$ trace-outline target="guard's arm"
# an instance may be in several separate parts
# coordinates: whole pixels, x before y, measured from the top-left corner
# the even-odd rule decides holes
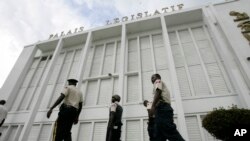
[[[0,124],[0,128],[2,126],[5,120],[4,118]]]
[[[80,102],[79,105],[78,113],[77,114],[77,118],[80,114],[82,109],[82,102]]]
[[[78,123],[78,119],[82,109],[82,102],[79,103],[79,108],[77,112],[77,116],[74,122],[74,124],[77,124]]]
[[[113,128],[113,127],[115,123],[114,124],[116,111],[117,105],[118,104],[112,103],[110,109],[110,115],[109,119],[110,117],[109,122],[109,127],[112,128]]]
[[[58,98],[55,103],[54,103],[50,109],[47,113],[47,118],[49,118],[51,114],[53,109],[62,102],[65,97],[64,93],[63,95],[62,93],[59,98],[58,96]]]
[[[149,119],[151,115],[150,116],[150,112],[151,110],[152,104],[149,104],[151,103],[147,100],[144,100],[143,104],[147,109]]]
[[[114,122],[115,112],[113,111],[111,111],[110,116],[110,122],[109,127],[112,128],[113,128],[114,124]]]
[[[154,94],[154,99],[152,105],[149,116],[152,117],[155,113],[155,109],[159,102],[161,97],[162,90],[161,90],[157,88],[156,91],[155,96]]]

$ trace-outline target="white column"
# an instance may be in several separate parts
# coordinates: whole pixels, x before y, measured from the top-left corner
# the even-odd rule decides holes
[[[225,38],[229,45],[228,47],[231,49],[232,53],[234,53],[237,63],[237,64],[241,69],[242,74],[244,75],[244,79],[248,85],[249,89],[250,87],[250,67],[249,63],[246,59],[249,55],[248,53],[247,55],[241,52],[243,50],[237,47],[233,47],[236,46],[229,37],[230,37],[231,32],[228,32],[231,30],[229,30],[224,26],[223,19],[220,15],[216,10],[212,4],[210,4],[209,7],[210,10],[217,22],[219,27],[221,28],[221,33],[227,38]],[[241,46],[242,49],[244,46],[244,52],[250,52],[249,45],[238,45],[237,43],[237,46]],[[243,36],[242,34],[242,38],[244,38]],[[236,24],[235,25],[236,27]]]
[[[206,140],[204,132],[204,128],[202,126],[202,122],[201,115],[199,114],[195,116],[197,119],[199,128],[201,135],[202,141],[205,141]]]
[[[53,95],[55,91],[57,84],[57,82],[59,78],[60,74],[63,70],[62,71],[63,65],[64,63],[66,58],[67,52],[66,50],[64,53],[64,54],[62,62],[60,65],[59,69],[60,71],[55,75],[57,75],[52,84],[53,86],[52,85],[52,90],[48,93],[44,94],[49,97],[48,102],[47,100],[47,104],[45,108],[46,109],[51,108],[49,107],[53,104],[50,103],[52,103]]]
[[[138,65],[138,76],[139,84],[138,82],[139,86],[139,100],[138,100],[140,104],[143,100],[143,97],[142,90],[143,92],[142,87],[143,89],[142,84],[142,64],[141,51],[140,36],[137,36],[137,45],[138,53],[137,51]]]
[[[59,40],[50,63],[49,64],[48,68],[44,74],[46,77],[42,80],[41,85],[41,90],[37,98],[38,99],[33,99],[36,101],[34,107],[31,108],[29,116],[28,116],[23,128],[22,132],[21,133],[18,141],[27,141],[29,133],[31,129],[32,125],[34,121],[39,107],[44,95],[49,79],[55,65],[57,59],[60,53],[63,46],[63,38],[59,39]]]
[[[123,98],[124,98],[123,95],[124,96],[123,92],[124,93],[123,87],[124,89],[124,74],[125,58],[126,42],[126,24],[123,23],[122,26],[121,41],[120,56],[120,66],[119,70],[120,68],[119,73],[119,91],[118,95],[122,96],[120,97]],[[120,103],[122,104],[124,100],[122,99],[121,99]]]
[[[156,63],[155,58],[155,53],[154,49],[153,40],[152,34],[149,35],[150,42],[150,46],[152,59],[153,71],[154,75],[156,72],[156,64],[155,61]]]
[[[18,93],[18,91],[30,67],[33,61],[33,56],[34,58],[36,51],[37,53],[37,49],[36,45],[31,45],[33,46],[28,46],[23,49],[19,57],[11,71],[1,89],[1,93],[4,93],[0,95],[1,100],[2,99],[4,99],[7,101],[6,104],[7,109],[10,110],[16,97]]]
[[[113,62],[112,69],[111,73],[114,74],[115,74],[116,63],[116,59],[117,55],[116,53],[118,48],[118,43],[117,42],[119,41],[115,41],[114,45],[113,58]],[[113,76],[112,78],[114,78]]]
[[[185,60],[186,57],[184,53],[184,51],[180,38],[178,31],[179,30],[175,31],[178,42],[178,44],[180,48],[181,55],[182,55],[184,59],[183,58],[184,62],[185,72],[187,76],[188,82],[190,86],[191,95],[194,96],[195,94],[194,88],[190,74],[189,67],[188,67],[186,59]]]
[[[203,7],[204,17],[205,15],[204,20],[211,32],[212,36],[214,36],[214,39],[216,46],[217,51],[219,52],[221,56],[224,61],[225,67],[229,74],[228,76],[230,77],[231,81],[236,88],[236,91],[239,96],[240,101],[243,107],[250,108],[250,103],[249,101],[250,97],[248,87],[242,75],[242,72],[239,70],[238,65],[236,60],[234,56],[234,54],[232,54],[231,50],[228,50],[228,47],[230,43],[225,42],[225,37],[223,33],[219,32],[217,25],[218,18],[216,22],[212,19],[214,15],[214,12],[212,15],[208,13],[208,10],[204,8]],[[227,36],[226,39],[227,40],[228,40]]]
[[[177,78],[177,76],[175,68],[174,60],[172,54],[173,54],[171,48],[169,41],[168,32],[166,26],[166,24],[164,16],[161,16],[161,22],[163,38],[164,46],[166,47],[167,51],[167,58],[169,66],[170,76],[171,86],[173,94],[174,92],[175,98],[175,102],[177,114],[178,115],[177,119],[180,126],[179,131],[183,138],[188,141],[188,136],[187,129],[186,125],[184,112],[182,102],[181,94],[179,90],[179,86]]]
[[[77,80],[78,78],[79,82],[77,86],[79,88],[81,87],[82,83],[83,74],[84,66],[86,66],[87,59],[88,55],[87,54],[89,53],[89,49],[91,45],[92,39],[92,32],[91,30],[88,34],[84,48],[81,53],[82,54],[80,58],[80,61],[79,65],[80,63],[79,70],[77,76]]]

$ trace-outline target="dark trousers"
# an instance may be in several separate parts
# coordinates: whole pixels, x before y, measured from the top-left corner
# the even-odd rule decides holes
[[[117,126],[119,127],[116,129],[112,129],[114,128],[108,127],[107,130],[106,141],[122,141],[120,140],[121,134],[121,126]]]
[[[147,127],[149,138],[150,141],[154,141],[155,137],[154,139],[154,132],[155,134],[154,129],[154,118],[149,118],[148,127]]]
[[[173,110],[169,103],[160,102],[158,106],[156,107],[155,118],[155,136],[155,141],[166,141],[167,138],[170,141],[184,141],[184,140],[177,130],[173,118]]]
[[[53,141],[70,141],[72,140],[71,135],[71,129],[74,121],[77,115],[77,109],[73,107],[62,104],[60,108],[59,115],[58,113],[58,118],[55,124],[53,136]]]

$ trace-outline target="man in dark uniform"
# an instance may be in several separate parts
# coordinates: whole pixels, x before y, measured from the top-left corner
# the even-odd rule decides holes
[[[1,131],[2,133],[1,128],[4,123],[8,112],[6,107],[4,106],[6,102],[5,100],[0,100],[0,136],[2,135]]]
[[[147,108],[148,116],[148,127],[147,127],[149,138],[150,141],[154,141],[154,115],[150,115],[150,111],[152,104],[152,103],[147,100],[144,100],[143,105]]]
[[[122,125],[123,125],[121,120],[122,118],[122,114],[123,110],[121,106],[119,104],[120,100],[120,96],[118,95],[113,95],[111,101],[112,103],[110,107],[109,118],[108,126],[107,128],[106,141],[122,141],[120,140],[121,134],[121,129]]]
[[[167,138],[170,141],[184,141],[184,140],[177,130],[173,118],[173,110],[170,104],[171,104],[170,95],[169,91],[165,83],[161,81],[161,76],[158,74],[153,74],[151,78],[152,83],[154,86],[153,90],[154,98],[150,112],[150,116],[156,115],[155,116],[155,126],[154,130],[155,134],[155,141],[166,141]]]
[[[47,113],[47,118],[49,118],[51,114],[53,109],[63,101],[63,103],[60,107],[59,114],[58,112],[58,117],[55,124],[53,134],[53,141],[62,141],[62,140],[66,141],[70,141],[72,140],[71,135],[71,129],[73,124],[77,124],[78,122],[78,118],[82,108],[82,104],[83,100],[82,93],[76,87],[76,85],[78,81],[74,79],[69,79],[68,82],[68,86],[65,87],[61,93],[60,97],[59,97]]]

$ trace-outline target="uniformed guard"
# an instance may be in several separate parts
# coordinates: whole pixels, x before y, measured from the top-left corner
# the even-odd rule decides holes
[[[66,141],[70,141],[72,140],[71,135],[71,129],[73,124],[77,124],[79,115],[82,109],[82,104],[83,100],[82,93],[76,87],[76,85],[78,81],[74,79],[68,79],[68,86],[64,87],[63,91],[62,91],[60,96],[53,105],[47,113],[47,118],[49,118],[51,114],[53,109],[63,101],[63,103],[60,107],[57,120],[56,121],[54,126],[53,137],[53,141],[62,141],[62,140]]]
[[[110,108],[109,116],[109,120],[107,130],[106,137],[106,141],[122,141],[120,140],[121,134],[121,129],[122,125],[123,125],[121,120],[122,118],[122,114],[123,110],[122,106],[119,105],[120,100],[120,96],[118,95],[113,95],[111,101],[112,102]]]
[[[4,106],[6,102],[5,100],[0,100],[0,137],[2,134],[2,130],[1,132],[2,128],[1,128],[4,123],[8,112],[6,107]]]
[[[155,141],[166,141],[167,138],[170,141],[184,141],[184,140],[177,130],[173,118],[173,110],[170,104],[171,104],[170,95],[169,91],[167,88],[166,84],[162,81],[161,80],[161,76],[158,74],[153,74],[151,78],[152,83],[154,87],[153,86],[153,91],[154,97],[152,105],[150,112],[150,116],[155,116],[155,125],[154,132]]]

